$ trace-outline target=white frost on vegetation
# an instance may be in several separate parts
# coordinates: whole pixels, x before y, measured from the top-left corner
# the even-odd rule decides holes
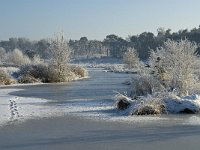
[[[168,97],[162,99],[154,97],[153,97],[149,95],[147,97],[143,97],[133,100],[130,98],[123,95],[123,99],[129,103],[130,103],[130,106],[122,112],[128,115],[132,115],[132,113],[141,107],[146,106],[151,106],[155,108],[155,107],[163,105],[165,108],[166,112],[164,112],[162,113],[173,114],[184,113],[188,114],[192,114],[199,113],[200,111],[200,96],[198,95],[192,95],[183,97],[173,96],[172,95]],[[116,104],[122,99],[122,95],[118,95],[115,97],[116,103]]]
[[[159,116],[160,115],[154,116],[130,116],[126,114],[127,110],[122,111],[116,110],[112,100],[107,100],[79,99],[67,100],[66,103],[54,103],[54,100],[52,105],[50,100],[36,98],[18,97],[9,95],[10,92],[18,91],[20,89],[1,89],[0,92],[0,127],[10,123],[19,123],[27,120],[28,119],[41,119],[47,117],[51,117],[69,115],[89,119],[101,121],[112,122],[118,122],[132,124],[141,126],[147,124],[156,124],[156,125],[160,124],[165,125],[168,123],[179,123],[183,124],[187,123],[192,124],[198,124],[199,118],[190,118],[186,120],[185,118],[174,118]],[[192,97],[187,97],[183,98],[183,101],[187,101],[194,102],[195,105],[197,102],[199,107],[199,96],[194,96]],[[196,119],[198,122],[195,122]],[[131,101],[133,100],[128,99]]]
[[[17,67],[0,67],[1,71],[2,69],[3,71],[11,76],[13,73],[19,71],[19,68]]]

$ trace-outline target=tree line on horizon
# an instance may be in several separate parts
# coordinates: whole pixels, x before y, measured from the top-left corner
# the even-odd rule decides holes
[[[144,32],[138,35],[133,35],[129,36],[125,39],[114,34],[107,35],[104,40],[100,41],[101,40],[90,40],[86,37],[82,37],[78,40],[69,40],[68,43],[71,49],[72,53],[72,57],[81,56],[87,56],[89,57],[98,55],[102,55],[117,58],[122,58],[124,54],[128,48],[132,48],[136,49],[140,59],[143,60],[148,60],[150,50],[155,49],[158,47],[162,46],[167,39],[177,41],[185,38],[200,45],[200,25],[198,28],[194,28],[190,30],[186,29],[180,30],[177,32],[171,32],[171,29],[158,28],[156,36],[150,32]],[[49,39],[44,39],[37,41],[32,41],[27,38],[14,38],[12,37],[5,41],[0,41],[0,49],[8,52],[12,51],[17,48],[21,50],[25,54],[32,58],[36,55],[38,55],[42,58],[45,59],[49,57],[50,53],[48,50],[50,43]],[[197,53],[200,54],[200,48],[197,48]]]

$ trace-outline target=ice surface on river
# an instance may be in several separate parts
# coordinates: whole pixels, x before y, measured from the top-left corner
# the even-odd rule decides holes
[[[8,123],[19,122],[23,121],[27,119],[37,119],[47,117],[51,117],[67,115],[72,115],[89,119],[101,121],[105,121],[129,123],[135,125],[139,125],[160,124],[165,125],[170,123],[173,124],[179,124],[200,125],[200,119],[198,115],[193,116],[191,115],[180,115],[142,116],[127,116],[127,111],[119,111],[115,109],[114,102],[111,97],[115,95],[114,90],[122,92],[128,87],[122,83],[131,76],[127,74],[120,74],[103,72],[103,70],[95,69],[90,71],[90,78],[84,81],[79,81],[71,83],[69,87],[64,84],[47,84],[40,86],[41,85],[36,86],[26,85],[22,87],[10,88],[0,88],[0,126]]]
[[[116,110],[113,104],[113,100],[79,100],[79,99],[66,102],[66,103],[51,104],[48,100],[36,98],[30,98],[11,96],[7,93],[15,91],[20,89],[0,89],[0,108],[1,112],[0,119],[0,126],[10,123],[17,122],[25,121],[27,119],[37,119],[47,117],[52,117],[66,115],[72,115],[80,117],[84,117],[88,119],[103,121],[111,121],[128,123],[136,125],[148,124],[152,124],[156,122],[156,125],[160,123],[164,124],[168,122],[178,122],[182,124],[196,125],[200,125],[200,118],[197,116],[192,116],[187,119],[186,118],[155,116],[127,116],[120,111]],[[13,109],[16,107],[16,110]]]
[[[46,117],[52,117],[66,115],[72,115],[82,117],[86,117],[87,119],[102,120],[106,121],[135,122],[144,122],[144,120],[149,121],[153,121],[162,118],[156,117],[146,117],[143,119],[141,119],[145,117],[129,117],[123,115],[123,113],[117,111],[114,106],[112,100],[77,100],[69,101],[65,103],[57,104],[52,105],[48,100],[36,98],[30,98],[11,96],[7,93],[13,92],[18,90],[20,89],[1,89],[0,92],[0,113],[1,111],[0,120],[0,126],[9,123],[24,121],[24,120],[34,118],[32,119],[36,119]]]

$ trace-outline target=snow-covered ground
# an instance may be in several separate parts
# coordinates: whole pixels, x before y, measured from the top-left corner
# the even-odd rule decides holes
[[[167,97],[162,99],[150,96],[145,97],[141,97],[138,99],[132,99],[128,97],[121,94],[117,94],[115,97],[116,101],[116,105],[118,105],[118,107],[124,107],[118,109],[124,109],[124,111],[122,111],[128,115],[136,114],[133,112],[140,110],[144,116],[145,113],[150,113],[150,109],[152,108],[155,110],[161,109],[160,110],[162,111],[158,111],[158,114],[199,114],[200,112],[200,96],[198,95],[192,95],[183,97],[179,97],[172,94]],[[123,105],[119,103],[129,104],[127,108],[127,106],[121,106]],[[161,108],[161,107],[163,107],[163,113]],[[157,110],[156,113],[154,114],[157,114]]]
[[[134,69],[128,69],[125,64],[124,64],[122,59],[113,58],[109,57],[108,58],[106,57],[102,57],[104,58],[100,58],[84,59],[76,60],[72,61],[72,63],[77,64],[84,66],[88,68],[101,68],[106,69],[104,70],[108,72],[123,73],[136,73],[136,70]]]
[[[9,95],[10,92],[19,91],[19,89],[0,89],[0,108],[1,112],[0,119],[0,127],[10,123],[19,123],[24,121],[28,119],[36,119],[48,117],[53,117],[67,115],[75,116],[83,118],[101,121],[113,122],[121,122],[130,124],[134,124],[135,126],[139,125],[139,126],[147,124],[160,124],[165,125],[169,123],[174,123],[190,125],[200,125],[200,117],[197,115],[190,116],[186,118],[182,116],[165,116],[160,115],[154,116],[128,116],[125,111],[120,111],[116,109],[114,105],[114,101],[108,100],[110,101],[102,100],[83,100],[76,99],[78,100],[69,101],[66,103],[59,103],[54,105],[53,106],[49,100],[37,98],[32,98],[18,97]]]
[[[115,108],[112,101],[90,100],[75,100],[64,103],[53,105],[51,105],[50,101],[44,99],[34,98],[29,98],[13,96],[9,95],[10,92],[19,91],[19,89],[1,89],[0,92],[0,113],[1,111],[0,120],[0,126],[10,123],[12,123],[24,121],[27,119],[37,119],[47,117],[52,117],[66,115],[72,115],[77,116],[84,117],[88,119],[100,120],[109,121],[138,121],[145,121],[139,117],[136,119],[131,119],[131,117],[127,117],[122,114],[118,111]],[[160,118],[158,117],[148,117],[148,120],[150,121]]]
[[[50,115],[48,114],[52,112],[45,112],[45,107],[42,105],[47,102],[47,100],[41,99],[25,98],[13,96],[9,95],[8,93],[16,91],[19,91],[19,89],[1,89],[0,92],[0,114],[1,112],[0,119],[0,126],[4,125],[8,123],[12,123],[18,121],[23,121],[27,119],[41,117],[45,117]]]

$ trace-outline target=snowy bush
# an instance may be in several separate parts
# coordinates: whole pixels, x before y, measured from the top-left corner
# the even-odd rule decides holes
[[[196,53],[197,46],[196,44],[185,39],[178,41],[167,40],[162,47],[157,48],[155,51],[151,51],[150,55],[149,64],[145,66],[143,63],[139,63],[138,68],[138,74],[133,77],[131,81],[130,87],[130,91],[128,96],[136,102],[130,104],[129,109],[130,113],[128,114],[139,115],[159,114],[166,113],[200,113],[200,100],[199,96],[192,96],[187,97],[188,92],[189,88],[194,87],[194,81],[200,80],[196,76],[198,73],[198,69],[200,68],[198,63],[199,59]],[[123,104],[122,106],[126,106],[124,104],[128,104],[127,98],[123,97],[123,100],[118,101],[118,104]],[[121,107],[116,107],[119,109]],[[192,98],[194,97],[194,101]]]
[[[5,70],[0,69],[0,85],[9,85],[15,83],[17,82],[8,74],[4,71]]]
[[[18,81],[22,83],[26,83],[41,82],[46,83],[61,82],[65,82],[73,80],[75,77],[75,76],[70,70],[69,72],[62,75],[58,70],[55,70],[55,67],[50,65],[42,64],[38,64],[34,65],[34,64],[32,65],[25,65],[21,67],[20,66],[20,71],[18,73],[20,80]],[[30,80],[30,81],[27,80],[31,79]],[[26,82],[21,82],[24,81]],[[69,70],[68,68],[67,70]]]
[[[26,75],[22,75],[19,79],[18,82],[21,83],[38,83],[42,81],[28,74],[24,74]]]
[[[4,48],[0,47],[0,62],[3,62],[5,60],[6,52]]]
[[[127,114],[132,115],[151,115],[162,114],[167,113],[165,105],[165,103],[160,99],[166,96],[162,95],[164,94],[162,93],[157,94],[144,96],[136,97],[131,99],[125,95],[121,94],[117,94],[115,97],[116,102],[115,106],[116,104],[117,109],[121,110],[125,110]]]
[[[68,63],[69,59],[70,50],[67,43],[62,36],[60,37],[58,36],[54,39],[53,39],[51,43],[49,48],[51,52],[51,58],[47,63],[41,62],[40,58],[39,56],[35,56],[32,61],[32,64],[30,64],[24,65],[20,67],[20,71],[18,72],[19,82],[22,83],[27,83],[42,82],[46,83],[59,82],[67,82],[73,80],[77,77],[83,77],[87,76],[87,72],[84,68],[77,66],[70,67]]]
[[[20,70],[19,69],[18,67],[1,67],[0,69],[4,71],[6,73],[11,76]]]
[[[156,92],[150,95],[148,95],[144,97],[139,97],[139,101],[138,102],[135,106],[136,107],[132,107],[135,109],[132,109],[130,114],[133,115],[151,115],[162,114],[166,114],[167,112],[165,104],[163,100],[166,97],[168,97],[169,93],[165,91],[159,91],[161,92]]]
[[[38,55],[34,55],[32,61],[31,65],[32,64],[40,64],[44,63],[44,60],[41,60],[40,56]]]
[[[158,47],[156,51],[151,51],[151,56],[150,58],[151,66],[154,67],[154,75],[157,79],[161,81],[163,85],[167,87],[172,89],[176,89],[177,93],[177,95],[181,96],[185,96],[188,92],[188,88],[194,83],[196,67],[198,59],[196,52],[197,47],[196,43],[191,42],[186,39],[185,40],[181,40],[177,42],[175,41],[170,40],[166,41],[162,47]]]
[[[68,66],[62,67],[63,70],[61,71],[56,67],[52,65],[49,65],[48,68],[48,78],[49,82],[68,82],[74,80],[76,76],[70,69]]]
[[[76,76],[80,77],[84,77],[88,76],[88,71],[84,68],[80,66],[74,65],[70,65],[70,69]]]
[[[152,93],[157,92],[163,89],[163,87],[158,80],[157,80],[150,76],[146,76],[136,75],[132,78],[129,90],[129,93],[130,97],[135,98],[133,97],[142,96],[146,96],[150,94],[154,94]]]
[[[34,65],[34,64],[32,65],[24,65],[20,67],[20,71],[18,72],[19,80],[20,83],[29,83],[40,82],[38,81],[43,82],[50,82],[49,79],[50,73],[49,75],[48,66],[44,64],[40,64]]]
[[[31,62],[31,61],[28,56],[24,55],[21,50],[17,49],[15,49],[11,52],[8,52],[6,55],[6,60],[5,60],[7,64],[11,64],[14,65],[19,66],[27,64],[30,64]]]
[[[128,48],[124,55],[123,56],[123,60],[126,65],[127,63],[127,65],[129,69],[136,68],[137,68],[137,67],[139,64],[139,59],[137,51],[133,48]]]
[[[70,59],[71,50],[70,49],[67,42],[64,38],[63,34],[58,34],[54,37],[56,38],[51,39],[49,50],[51,54],[51,58],[49,64],[49,70],[51,74],[52,75],[50,80],[52,81],[59,82],[64,82],[69,80],[69,76],[71,79],[72,74],[68,65],[68,63]]]

